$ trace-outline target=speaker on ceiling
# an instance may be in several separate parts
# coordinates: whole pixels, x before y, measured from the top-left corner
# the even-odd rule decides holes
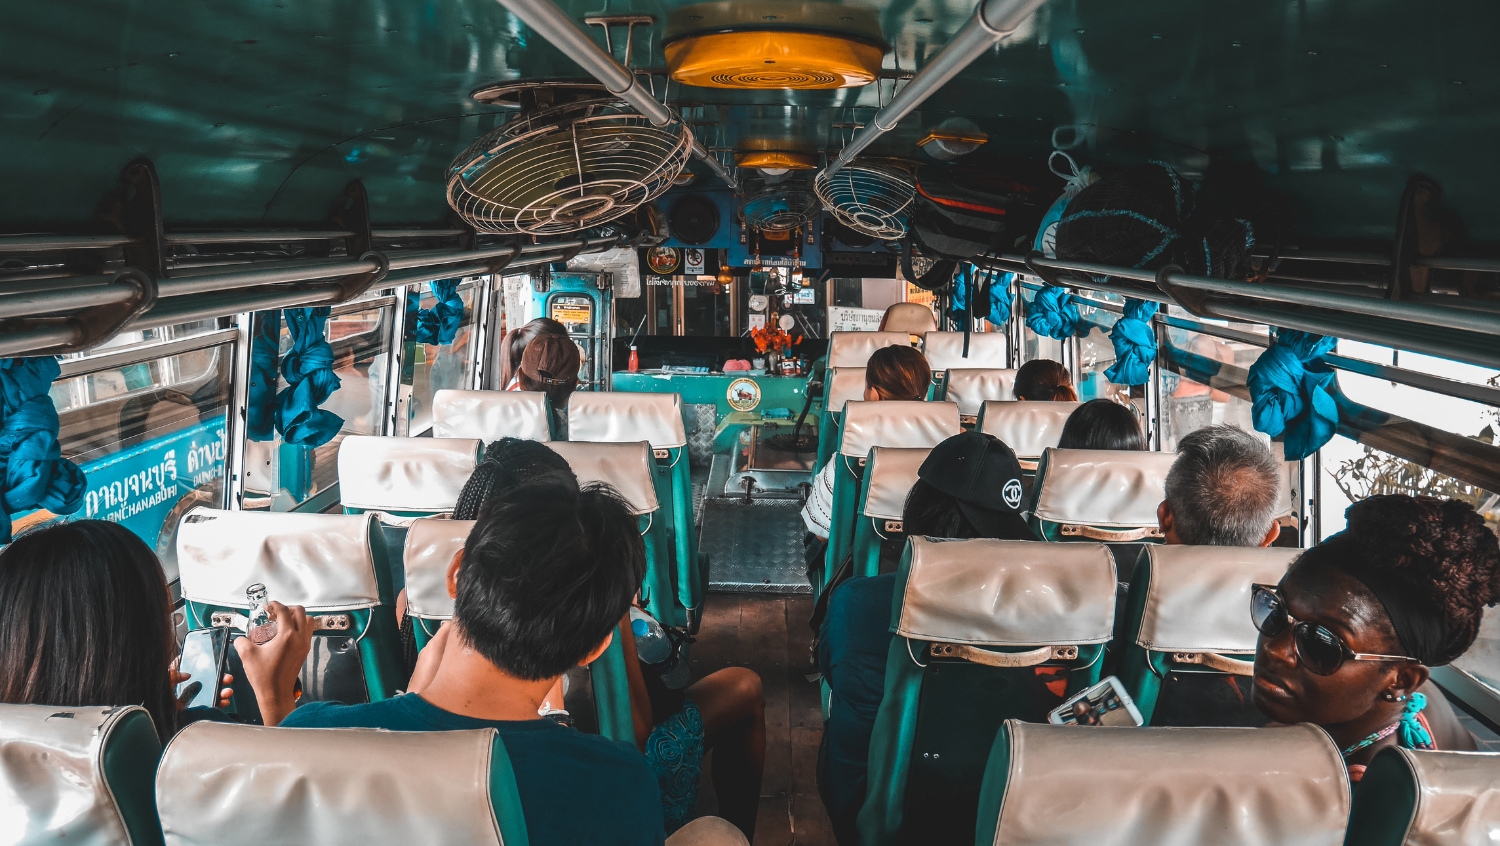
[[[714,200],[701,194],[685,194],[676,200],[669,215],[670,229],[674,239],[689,245],[702,245],[708,243],[717,232],[720,224],[720,216],[718,207]]]

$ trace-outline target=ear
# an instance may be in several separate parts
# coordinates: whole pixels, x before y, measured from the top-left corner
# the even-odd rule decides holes
[[[1175,533],[1174,520],[1168,501],[1164,500],[1159,505],[1157,509],[1158,526],[1167,544],[1181,544],[1180,540]]]
[[[446,573],[447,588],[450,598],[456,599],[457,589],[457,578],[462,565],[463,550],[459,549],[455,554]]]
[[[1395,674],[1395,688],[1399,696],[1405,694],[1409,699],[1413,692],[1417,692],[1428,680],[1430,676],[1430,670],[1425,666],[1418,664],[1404,664],[1397,666]]]
[[[592,650],[583,659],[578,662],[580,666],[585,666],[590,664],[599,659],[613,641],[615,631],[611,629],[604,639]]]
[[[881,398],[879,390],[872,386],[867,386],[863,394],[863,401],[879,401]]]
[[[1269,528],[1267,533],[1259,544],[1260,547],[1269,547],[1278,539],[1282,529],[1281,523],[1273,522]]]

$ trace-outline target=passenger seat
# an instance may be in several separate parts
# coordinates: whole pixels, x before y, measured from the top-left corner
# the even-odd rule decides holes
[[[1251,703],[1251,683],[1258,633],[1249,619],[1251,584],[1277,584],[1301,550],[1284,548],[1149,545],[1145,549],[1131,579],[1126,610],[1120,677],[1148,726],[1260,726],[1267,722]]]
[[[871,355],[878,349],[889,346],[911,346],[911,335],[904,331],[889,331],[863,332],[830,332],[827,360],[827,369],[847,367],[865,367]]]
[[[892,547],[904,547],[905,531],[903,522],[905,501],[918,478],[918,472],[932,448],[875,447],[871,452],[859,499],[859,515],[856,521],[853,542],[853,574],[857,576],[871,576],[879,574],[882,549]]]
[[[829,371],[824,407],[820,421],[818,450],[813,471],[814,477],[837,450],[839,429],[846,404],[851,401],[862,401],[866,387],[866,368],[861,366],[836,368]]]
[[[964,355],[965,333],[932,331],[925,334],[923,342],[923,353],[935,375],[957,368],[974,369],[986,369],[1005,368],[1009,363],[1008,337],[1002,332],[972,333],[968,335],[968,354]]]
[[[1014,401],[1013,389],[1016,369],[991,369],[951,368],[946,373],[943,389],[937,396],[941,399],[955,403],[959,408],[961,423],[967,427],[975,427],[984,404],[991,401]]]
[[[1116,577],[1113,559],[1102,544],[1049,544],[1031,541],[910,539],[896,578],[894,616],[884,690],[871,737],[867,797],[857,820],[862,843],[871,846],[911,843],[973,844],[980,783],[988,752],[1003,719],[1041,721],[1069,695],[1097,683],[1114,624]],[[1075,789],[1086,795],[1091,783],[1085,764],[1075,761]]]
[[[1345,846],[1489,846],[1500,841],[1500,754],[1417,750],[1388,747],[1375,755],[1356,789]]]
[[[247,628],[247,588],[258,583],[266,586],[268,598],[289,606],[303,605],[315,625],[314,643],[302,670],[303,702],[333,700],[349,703],[382,701],[406,684],[391,584],[375,561],[384,560],[383,537],[373,516],[227,511],[197,507],[184,516],[177,531],[177,556],[189,631],[225,625],[242,637]],[[242,720],[259,721],[259,711],[233,650],[229,653],[236,681],[234,706]]]
[[[1046,449],[1056,447],[1067,419],[1082,403],[1075,402],[1001,401],[984,401],[978,414],[977,427],[980,432],[994,436],[1013,450],[1023,470],[1035,470],[1038,461]]]
[[[399,517],[417,517],[451,512],[462,490],[480,460],[483,445],[480,439],[383,437],[348,435],[341,442],[338,453],[338,471],[341,503],[346,513],[356,514],[372,511],[386,512]]]
[[[487,444],[509,437],[545,442],[553,439],[551,429],[551,412],[546,394],[542,392],[444,389],[436,392],[433,398],[433,438],[479,439]]]
[[[1350,789],[1339,751],[1323,730],[1308,724],[1275,728],[1160,728],[1036,725],[1008,719],[994,740],[985,771],[979,809],[978,837],[965,843],[1041,846],[1084,844],[1091,846],[1209,846],[1338,846],[1343,842],[1350,806]]]
[[[1049,447],[1042,456],[1033,487],[1031,523],[1039,538],[1050,541],[1160,542],[1162,538],[1156,511],[1165,497],[1165,478],[1176,456],[1169,453],[1125,450],[1066,450]],[[1134,563],[1133,554],[1126,565]]]
[[[128,846],[149,846],[163,842],[151,783],[162,748],[149,713],[137,705],[97,707],[0,704],[0,816],[5,844],[124,844]]]

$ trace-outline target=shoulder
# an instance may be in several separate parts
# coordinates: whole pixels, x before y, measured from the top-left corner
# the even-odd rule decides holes
[[[291,728],[400,728],[391,724],[399,720],[399,698],[380,702],[351,705],[330,701],[306,703],[296,708],[282,721],[281,726]]]

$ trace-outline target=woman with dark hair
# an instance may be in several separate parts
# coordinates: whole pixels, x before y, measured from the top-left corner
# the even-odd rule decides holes
[[[865,375],[866,385],[863,400],[867,402],[884,401],[919,401],[925,399],[931,382],[931,369],[923,355],[913,348],[902,346],[888,346],[875,351],[867,362]],[[822,544],[829,536],[833,495],[835,463],[830,460],[813,480],[811,493],[801,513],[811,538],[806,544],[810,572],[821,559]]]
[[[1058,447],[1062,449],[1126,450],[1142,451],[1146,449],[1145,439],[1134,411],[1130,408],[1108,399],[1095,399],[1083,404],[1070,414],[1061,433]]]
[[[1025,363],[1017,371],[1013,388],[1016,400],[1072,402],[1079,400],[1069,372],[1060,362],[1047,359],[1036,359]]]
[[[499,348],[501,376],[500,384],[507,390],[521,390],[518,381],[518,374],[525,350],[533,340],[544,335],[568,336],[565,327],[559,322],[550,318],[537,318],[509,332],[502,341]]]
[[[1429,683],[1429,668],[1448,664],[1465,653],[1477,637],[1485,607],[1500,601],[1500,545],[1481,517],[1466,503],[1423,496],[1386,495],[1367,498],[1348,507],[1346,529],[1304,552],[1276,586],[1256,585],[1252,592],[1252,621],[1260,632],[1254,672],[1253,701],[1259,711],[1277,723],[1313,722],[1326,730],[1342,751],[1352,780],[1357,782],[1374,754],[1386,746],[1471,750],[1475,741],[1457,721],[1441,692]]]
[[[139,537],[117,524],[96,519],[53,524],[22,535],[0,552],[0,671],[0,702],[78,707],[140,705],[148,711],[163,742],[182,724],[198,719],[224,719],[212,709],[189,709],[180,720],[173,685],[187,680],[173,672],[175,647],[170,595],[159,560]],[[236,643],[267,725],[276,725],[292,703],[273,701],[278,679],[294,681],[310,642],[311,627],[303,610],[271,602],[271,612],[278,625],[278,636],[259,647],[240,637]],[[219,701],[227,705],[228,690],[224,690]]]
[[[533,340],[524,350],[517,376],[520,390],[545,392],[552,412],[552,433],[555,438],[565,441],[568,430],[568,400],[578,385],[581,358],[577,344],[569,336],[543,335]]]

